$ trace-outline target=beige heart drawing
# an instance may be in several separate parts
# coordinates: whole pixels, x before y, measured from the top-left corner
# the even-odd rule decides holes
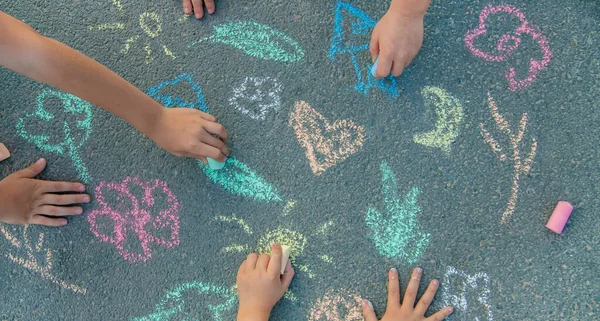
[[[332,124],[306,102],[302,101],[295,102],[294,111],[290,115],[289,125],[293,127],[297,138],[301,146],[306,149],[306,155],[313,173],[316,175],[320,175],[327,169],[333,166],[339,161],[343,160],[355,153],[362,147],[364,140],[364,127],[360,126],[349,120],[340,120],[336,121]]]

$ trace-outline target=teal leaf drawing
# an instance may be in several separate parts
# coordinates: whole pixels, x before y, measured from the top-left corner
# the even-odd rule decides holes
[[[91,179],[87,169],[80,156],[79,150],[88,139],[92,131],[92,105],[89,103],[73,95],[58,91],[50,90],[42,90],[37,99],[37,110],[33,113],[28,113],[17,121],[16,128],[17,134],[27,141],[34,144],[43,151],[52,152],[61,155],[67,154],[72,160],[83,182],[88,183]],[[49,123],[55,121],[55,114],[46,110],[44,106],[51,99],[58,99],[62,105],[62,110],[55,111],[69,114],[64,118],[62,126],[63,130],[63,135],[57,132],[45,133],[33,133],[28,130],[25,121],[30,119]],[[37,127],[43,130],[45,127],[41,126]],[[73,122],[73,118],[78,119]]]
[[[214,26],[215,33],[211,36],[190,44],[188,47],[207,41],[211,41],[214,43],[220,43],[230,45],[238,49],[251,56],[266,60],[271,60],[283,62],[294,62],[298,61],[304,57],[304,52],[298,43],[290,37],[284,33],[268,26],[254,22],[249,21],[247,22],[230,22]]]
[[[426,106],[435,106],[435,113],[437,117],[435,128],[430,131],[423,133],[414,135],[413,140],[416,143],[431,147],[439,148],[443,151],[449,154],[451,145],[458,136],[463,120],[463,108],[461,102],[456,98],[452,96],[446,91],[440,88],[428,86],[422,89],[421,93],[424,99]]]
[[[189,307],[186,307],[186,298],[200,295],[194,304],[195,305],[199,302],[207,302],[209,297],[213,301],[221,302],[217,304],[207,304],[208,309],[212,315],[212,320],[217,321],[221,321],[224,319],[223,314],[229,311],[234,307],[236,299],[235,293],[230,289],[203,282],[189,282],[176,287],[167,293],[157,305],[155,311],[148,316],[132,318],[131,321],[178,321],[182,320],[191,321],[201,320],[195,313],[189,311]]]
[[[429,241],[430,233],[425,233],[420,231],[420,227],[417,220],[417,216],[421,209],[416,202],[421,190],[414,186],[403,199],[399,198],[398,193],[398,187],[395,176],[391,169],[386,162],[382,162],[380,167],[382,174],[382,187],[385,203],[385,208],[382,213],[373,208],[368,209],[365,218],[366,224],[371,230],[373,240],[377,249],[381,255],[390,258],[399,258],[406,261],[410,264],[414,264],[422,255],[423,250],[429,245]]]
[[[213,170],[208,166],[199,161],[198,163],[203,169],[208,178],[215,183],[220,185],[227,191],[233,194],[236,194],[251,198],[258,201],[283,201],[279,195],[277,189],[273,185],[257,174],[254,170],[250,169],[247,165],[233,157],[229,157],[225,163],[225,167],[219,170]]]

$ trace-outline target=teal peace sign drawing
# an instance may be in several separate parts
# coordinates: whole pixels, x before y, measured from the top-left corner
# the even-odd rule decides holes
[[[79,151],[89,137],[92,131],[91,127],[92,119],[92,105],[89,103],[75,96],[60,91],[50,90],[42,90],[37,99],[37,106],[36,111],[32,113],[28,113],[17,121],[16,128],[18,134],[25,140],[34,144],[39,148],[44,151],[56,153],[60,155],[67,153],[72,160],[76,169],[84,183],[88,183],[91,179],[86,166],[81,159]],[[62,126],[64,134],[61,142],[60,132],[53,131],[44,133],[43,130],[50,130],[49,126],[40,126],[41,133],[32,133],[26,127],[24,122],[28,119],[34,119],[48,123],[64,119]],[[61,111],[68,115],[61,117],[55,117],[60,111],[56,110],[54,114],[46,110],[44,106],[51,99],[55,99],[59,100],[63,108]],[[77,120],[69,122],[68,119],[77,119]]]

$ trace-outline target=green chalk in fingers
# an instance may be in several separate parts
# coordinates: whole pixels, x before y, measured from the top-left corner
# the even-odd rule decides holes
[[[226,162],[219,162],[209,157],[207,157],[207,160],[209,165],[212,170],[218,170],[222,169],[225,165]]]

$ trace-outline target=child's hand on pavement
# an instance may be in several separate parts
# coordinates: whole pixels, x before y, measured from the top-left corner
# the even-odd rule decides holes
[[[389,270],[388,297],[386,311],[381,321],[441,321],[453,312],[453,307],[446,307],[429,317],[423,316],[432,302],[439,285],[438,280],[432,280],[429,285],[426,291],[415,306],[416,298],[422,273],[420,267],[413,270],[402,304],[400,301],[400,289],[398,277],[398,272],[394,269]],[[372,306],[369,301],[363,300],[362,303],[363,313],[366,321],[378,321]]]
[[[209,157],[219,162],[224,162],[229,154],[229,150],[225,144],[229,135],[222,124],[217,123],[215,117],[196,109],[188,108],[164,108],[161,116],[153,131],[147,135],[156,142],[161,147],[175,155],[197,158],[207,164],[206,157]],[[218,136],[220,138],[215,138],[213,134]]]
[[[251,253],[241,265],[238,271],[237,278],[238,295],[239,299],[238,321],[267,321],[272,310],[276,303],[281,299],[288,288],[294,276],[294,271],[289,260],[284,273],[282,277],[280,274],[281,266],[282,246],[276,243],[272,245],[272,255]]]
[[[51,226],[61,226],[67,224],[67,219],[62,217],[82,214],[82,207],[72,205],[80,203],[87,203],[91,200],[88,194],[57,194],[68,192],[76,192],[80,193],[85,191],[85,186],[80,183],[43,181],[34,178],[43,171],[46,165],[45,159],[41,159],[32,165],[8,176],[0,181],[0,221],[11,224],[37,224]]]
[[[387,77],[390,73],[396,76],[400,76],[402,72],[410,63],[419,51],[423,41],[423,35],[424,31],[422,15],[410,15],[394,9],[390,8],[386,14],[382,17],[375,27],[372,34],[370,44],[370,51],[373,63],[379,57],[378,67],[375,76],[377,78],[382,78]]]
[[[204,15],[204,10],[203,6],[205,6],[209,14],[213,14],[215,11],[215,0],[183,0],[182,4],[184,13],[187,14],[191,14],[192,10],[197,19],[201,19]]]

